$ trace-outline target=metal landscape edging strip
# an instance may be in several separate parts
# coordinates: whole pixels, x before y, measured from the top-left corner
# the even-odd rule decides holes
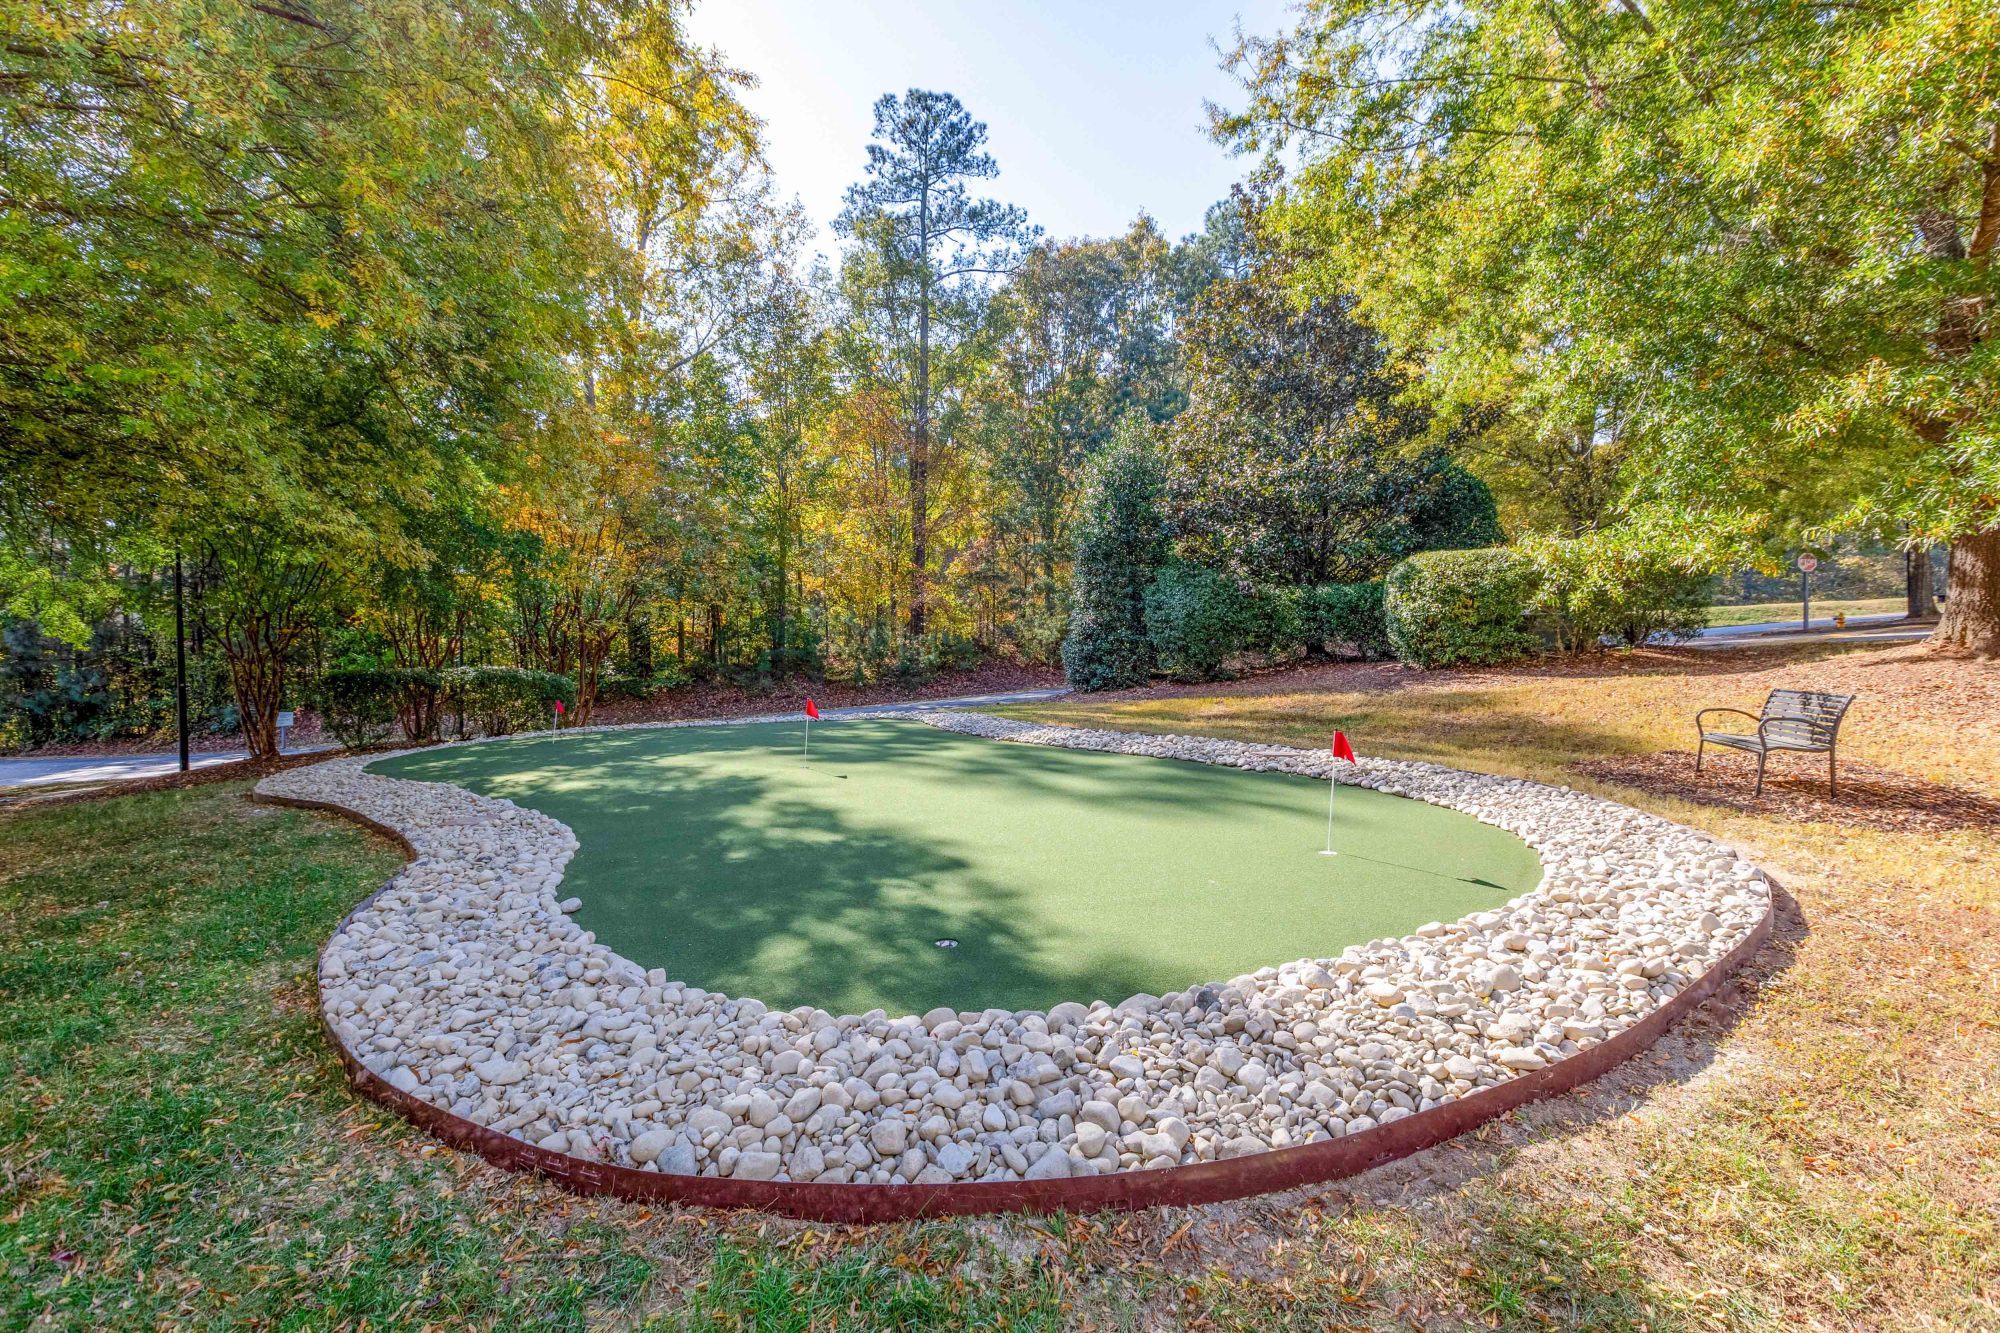
[[[541,1175],[569,1191],[641,1201],[752,1209],[799,1219],[835,1223],[871,1223],[990,1213],[1121,1210],[1214,1203],[1345,1178],[1434,1146],[1532,1102],[1571,1091],[1643,1052],[1711,996],[1770,940],[1776,909],[1775,894],[1763,918],[1725,957],[1633,1026],[1552,1065],[1356,1134],[1224,1160],[1084,1177],[1031,1181],[976,1181],[937,1185],[860,1183],[826,1184],[663,1173],[602,1162],[545,1149],[462,1117],[392,1086],[352,1055],[320,1008],[322,1027],[347,1071],[351,1086],[453,1147],[474,1153],[501,1168]],[[334,813],[385,835],[416,856],[407,836],[334,803],[275,796],[252,796],[258,802]],[[352,910],[332,935],[388,888],[386,884]]]

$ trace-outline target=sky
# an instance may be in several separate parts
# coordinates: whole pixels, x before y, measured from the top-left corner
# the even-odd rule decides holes
[[[1241,97],[1212,44],[1229,47],[1238,20],[1250,32],[1273,34],[1285,25],[1285,0],[984,0],[701,0],[688,22],[694,37],[759,79],[742,97],[765,122],[767,152],[781,196],[797,196],[821,228],[816,246],[830,252],[837,243],[830,226],[848,186],[863,176],[875,99],[917,87],[953,93],[989,131],[988,148],[1001,169],[997,180],[973,183],[973,191],[1019,205],[1052,237],[1121,233],[1142,209],[1174,238],[1200,229],[1204,213],[1248,168],[1206,137],[1203,98],[1234,105]]]

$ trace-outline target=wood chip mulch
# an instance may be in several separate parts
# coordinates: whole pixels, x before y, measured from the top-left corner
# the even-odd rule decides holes
[[[1828,798],[1824,756],[1780,755],[1771,758],[1761,796],[1754,796],[1755,758],[1749,755],[1709,751],[1700,775],[1695,774],[1693,752],[1678,751],[1577,762],[1571,767],[1589,777],[1654,794],[1778,819],[1832,823],[1843,827],[1892,831],[1937,832],[2000,825],[2000,803],[1984,794],[1845,759],[1839,765],[1838,795]]]

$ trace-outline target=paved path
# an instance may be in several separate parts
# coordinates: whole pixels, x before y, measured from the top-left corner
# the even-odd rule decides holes
[[[1901,614],[1893,614],[1849,617],[1845,629],[1835,629],[1831,618],[1812,620],[1810,631],[1802,631],[1797,619],[1737,626],[1709,627],[1699,632],[1686,646],[1708,649],[1724,649],[1811,642],[1891,642],[1927,638],[1934,626],[1922,624],[1909,625]]]
[[[1017,692],[935,699],[920,699],[872,705],[822,709],[824,717],[863,716],[920,709],[959,709],[1044,701],[1071,693],[1067,688],[1050,688]]]
[[[48,757],[0,757],[0,788],[89,783],[107,783],[172,774],[178,770],[178,755],[170,753]],[[1040,701],[1065,695],[1068,690],[1058,688],[825,709],[825,717],[863,716],[922,708],[964,708]],[[247,751],[203,751],[191,755],[191,766],[198,768],[247,759]],[[292,748],[287,754],[336,748],[330,745]]]
[[[0,788],[119,781],[167,775],[178,771],[178,756],[172,752],[161,754],[82,755],[57,757],[0,757]],[[210,751],[193,753],[190,758],[192,768],[201,768],[248,759],[247,751]],[[335,748],[329,745],[289,748],[287,755]]]

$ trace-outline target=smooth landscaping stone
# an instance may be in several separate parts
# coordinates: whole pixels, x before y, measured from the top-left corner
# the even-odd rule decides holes
[[[1232,1158],[1368,1129],[1551,1064],[1627,1030],[1717,965],[1769,912],[1770,890],[1760,870],[1700,833],[1569,789],[1372,758],[1332,775],[1324,752],[1214,740],[1044,727],[971,713],[916,714],[936,727],[1001,740],[1265,769],[1340,781],[1454,808],[1518,836],[1542,858],[1537,889],[1465,918],[1173,993],[1036,1011],[932,1009],[921,1017],[786,1010],[676,982],[615,955],[569,917],[579,903],[554,898],[578,841],[563,824],[513,802],[365,771],[374,758],[342,758],[266,776],[259,793],[338,805],[403,834],[416,858],[340,928],[322,951],[319,975],[324,1016],[337,1041],[393,1086],[495,1130],[556,1151],[666,1172],[829,1181],[1038,1179]]]

